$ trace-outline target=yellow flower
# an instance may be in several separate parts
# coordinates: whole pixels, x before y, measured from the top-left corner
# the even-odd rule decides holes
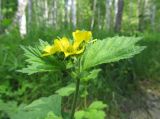
[[[44,48],[43,51],[46,52],[42,55],[45,56],[52,55],[56,53],[56,52],[60,52],[61,50],[58,44],[56,44],[57,40],[55,40],[53,45],[49,45]]]
[[[76,30],[76,31],[72,33],[74,40],[74,45],[73,43],[74,47],[78,48],[76,47],[80,47],[79,46],[83,41],[88,42],[91,40],[92,36],[92,35],[91,31],[84,31]]]
[[[56,39],[54,40],[54,44],[52,45],[45,46],[47,47],[43,50],[45,53],[43,56],[52,55],[56,53],[57,52],[63,52],[66,58],[67,57],[71,55],[74,55],[82,53],[84,50],[84,46],[82,45],[83,46],[79,46],[84,42],[89,42],[89,41],[91,38],[92,37],[92,33],[89,31],[81,31],[77,30],[76,32],[73,32],[73,35],[74,41],[72,45],[66,37],[64,37],[60,39]]]
[[[64,37],[61,39],[56,41],[55,44],[56,45],[58,45],[60,49],[65,55],[65,57],[67,57],[71,55],[74,55],[82,53],[84,50],[84,48],[81,48],[81,50],[78,46],[77,48],[73,47],[73,46],[66,37]]]

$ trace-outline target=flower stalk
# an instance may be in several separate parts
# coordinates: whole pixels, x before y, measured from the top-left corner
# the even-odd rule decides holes
[[[76,108],[77,102],[79,91],[80,82],[80,78],[77,78],[76,83],[76,91],[74,95],[72,107],[70,119],[73,119],[74,117],[75,110]]]

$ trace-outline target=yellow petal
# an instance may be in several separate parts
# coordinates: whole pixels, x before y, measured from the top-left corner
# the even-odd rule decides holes
[[[73,48],[72,46],[72,50],[64,52],[66,58],[67,57],[71,55],[75,55],[80,54],[84,51],[84,46],[83,48],[78,50]]]
[[[61,51],[61,44],[59,40],[57,39],[55,39],[54,42],[54,48],[55,46],[57,50]]]
[[[71,55],[73,55],[73,53],[71,52],[64,52],[65,56],[65,58]]]
[[[67,57],[71,55],[76,55],[82,53],[84,50],[84,45],[82,49],[81,47],[81,50],[79,45],[84,41],[89,40],[87,39],[88,37],[89,36],[91,38],[89,35],[87,37],[87,34],[90,32],[82,31],[77,30],[77,31],[73,33],[74,38],[76,38],[74,43],[72,44],[74,45],[70,44],[69,40],[65,37],[64,37],[60,39],[56,39],[54,40],[54,44],[52,45],[45,46],[47,47],[44,49],[45,54],[44,52],[43,56],[45,56],[55,54],[57,52],[63,52],[66,58]]]
[[[69,40],[65,37],[63,37],[63,38],[59,40],[57,39],[56,39],[54,44],[58,47],[60,48],[60,50],[64,52],[66,49],[67,51],[67,49],[70,45],[70,44]]]
[[[41,56],[46,56],[51,55],[56,53],[56,51],[54,47],[54,46],[49,45],[45,47],[43,51],[46,52]]]
[[[75,41],[84,41],[88,42],[90,39],[91,41],[92,35],[91,31],[84,31],[76,30],[76,31],[72,33],[73,37]]]
[[[53,46],[49,45],[45,47],[43,51],[46,52],[50,52],[52,48],[52,47]]]
[[[73,44],[75,48],[78,48],[79,46],[83,41],[88,42],[90,39],[91,41],[92,35],[91,31],[84,31],[76,30],[76,31],[72,33],[74,40],[74,44]]]
[[[56,52],[60,52],[61,51],[59,47],[60,46],[56,44],[56,43],[55,41],[53,45],[49,45],[45,47],[43,51],[46,52],[42,55],[45,56],[52,55],[56,53]]]

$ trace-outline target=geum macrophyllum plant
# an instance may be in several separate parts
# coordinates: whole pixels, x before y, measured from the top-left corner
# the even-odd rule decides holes
[[[139,46],[135,44],[142,38],[131,37],[117,36],[111,38],[107,38],[102,40],[93,40],[91,31],[77,30],[73,33],[73,40],[66,38],[66,37],[55,39],[53,44],[51,45],[44,41],[40,40],[40,45],[34,47],[28,46],[30,47],[21,47],[25,50],[25,55],[27,58],[26,63],[27,61],[29,65],[21,70],[20,71],[24,73],[31,74],[43,72],[52,72],[67,71],[69,76],[71,76],[73,80],[68,80],[69,84],[65,87],[61,88],[55,92],[56,94],[49,97],[39,99],[35,101],[29,105],[23,108],[23,115],[30,115],[30,119],[34,119],[37,118],[42,119],[50,117],[53,117],[53,119],[74,119],[72,118],[79,119],[104,119],[106,115],[103,110],[107,105],[102,103],[101,101],[94,101],[88,108],[86,103],[88,94],[87,89],[87,85],[91,80],[96,78],[98,74],[101,70],[99,69],[95,69],[94,67],[100,64],[115,62],[124,59],[130,58],[136,54],[140,53],[146,46]],[[61,114],[61,97],[70,96],[73,92],[74,94],[71,111],[68,117]],[[81,92],[79,94],[79,89],[83,90],[83,94],[84,100],[84,110],[76,110],[77,104],[77,99]],[[46,110],[42,112],[44,113],[39,115],[39,111]],[[39,110],[38,112],[37,107]]]

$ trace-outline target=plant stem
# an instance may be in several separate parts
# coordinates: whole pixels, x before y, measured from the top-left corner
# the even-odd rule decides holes
[[[78,95],[79,91],[80,79],[81,78],[77,78],[76,87],[76,92],[75,92],[72,106],[71,116],[70,119],[73,119],[74,117],[75,110],[76,108]]]
[[[87,107],[87,95],[85,93],[84,102],[84,106],[86,110]],[[87,92],[87,85],[85,83],[85,92]]]

